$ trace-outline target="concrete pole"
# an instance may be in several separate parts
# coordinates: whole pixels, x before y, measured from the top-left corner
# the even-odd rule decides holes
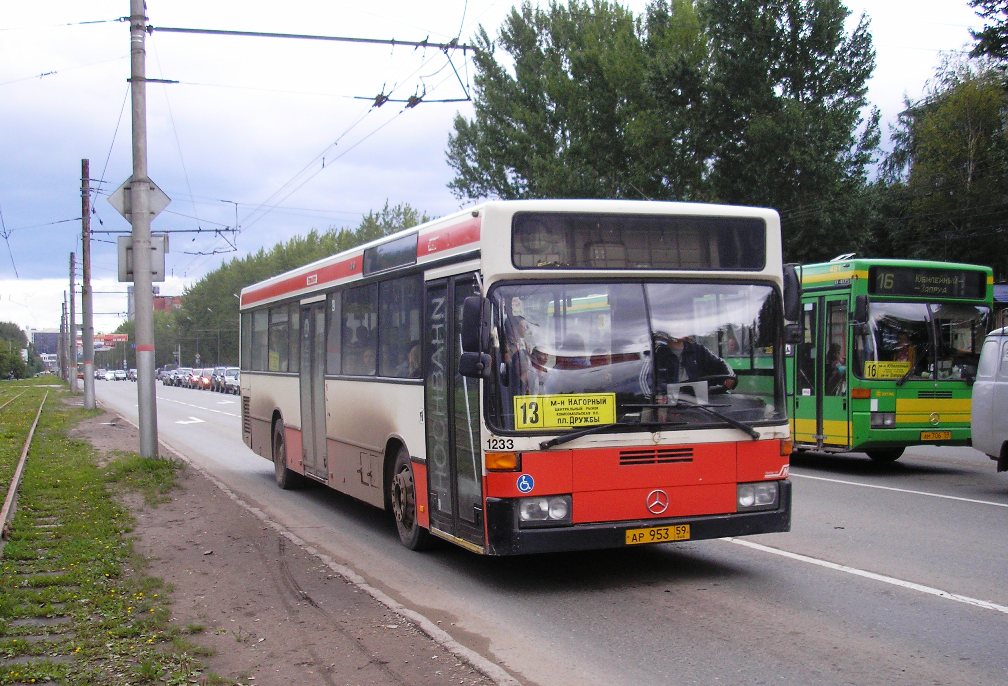
[[[75,299],[76,283],[75,276],[76,264],[75,253],[71,251],[69,261],[69,282],[70,287],[69,292],[70,297],[69,304],[69,322],[68,326],[69,330],[69,371],[70,375],[69,382],[70,392],[75,395],[78,391],[77,372],[76,325]]]
[[[155,348],[153,337],[153,299],[151,265],[150,209],[147,158],[145,54],[146,17],[144,0],[130,0],[131,91],[133,172],[130,187],[135,316],[135,336],[137,367],[138,410],[140,437],[140,454],[144,457],[158,457],[156,393],[154,373]]]
[[[87,410],[96,408],[94,369],[94,340],[90,253],[90,188],[89,159],[82,159],[82,265],[83,269],[82,286],[82,322],[84,385],[84,406]]]

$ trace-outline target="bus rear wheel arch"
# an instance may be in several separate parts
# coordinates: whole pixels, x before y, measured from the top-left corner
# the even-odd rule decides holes
[[[389,501],[400,539],[403,545],[412,550],[424,550],[432,546],[431,534],[418,523],[418,508],[415,479],[411,458],[405,447],[400,446],[396,454],[393,469],[389,480],[387,497]]]

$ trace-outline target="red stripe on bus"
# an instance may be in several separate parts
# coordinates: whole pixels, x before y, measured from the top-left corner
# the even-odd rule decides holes
[[[290,277],[264,287],[243,294],[241,300],[241,307],[265,300],[285,295],[308,288],[312,288],[354,275],[362,272],[362,256],[358,255],[339,262],[321,267],[316,270]]]
[[[481,222],[479,217],[472,217],[461,223],[424,233],[419,236],[417,248],[417,257],[421,258],[460,247],[468,244],[479,243]]]

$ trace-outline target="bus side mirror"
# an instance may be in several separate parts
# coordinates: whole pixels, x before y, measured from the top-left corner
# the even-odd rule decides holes
[[[458,369],[460,374],[465,377],[472,378],[480,378],[489,379],[492,365],[491,357],[487,353],[473,352],[463,352],[460,357]]]
[[[467,353],[482,353],[488,351],[490,344],[490,308],[487,300],[480,296],[469,296],[463,301],[461,335],[462,350]]]
[[[862,324],[866,324],[868,319],[868,303],[867,296],[863,295],[856,296],[853,318],[855,323]]]
[[[786,320],[794,322],[800,321],[802,316],[801,303],[801,284],[795,264],[783,264],[783,293],[784,315]]]
[[[798,344],[803,342],[802,327],[800,323],[796,322],[790,322],[785,325],[785,344]]]

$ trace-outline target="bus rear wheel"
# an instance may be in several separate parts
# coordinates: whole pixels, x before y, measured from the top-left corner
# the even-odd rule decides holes
[[[412,464],[408,451],[404,448],[400,448],[395,461],[389,488],[389,496],[398,533],[402,544],[411,550],[421,550],[429,548],[433,542],[429,532],[419,525],[417,518],[417,502],[415,480]]]
[[[301,476],[287,467],[286,448],[283,421],[278,421],[274,426],[272,443],[273,451],[273,460],[275,472],[275,482],[280,489],[289,490],[299,487],[302,482]]]
[[[872,461],[880,463],[892,463],[896,461],[902,456],[904,449],[902,448],[893,448],[889,449],[876,449],[865,451]]]

